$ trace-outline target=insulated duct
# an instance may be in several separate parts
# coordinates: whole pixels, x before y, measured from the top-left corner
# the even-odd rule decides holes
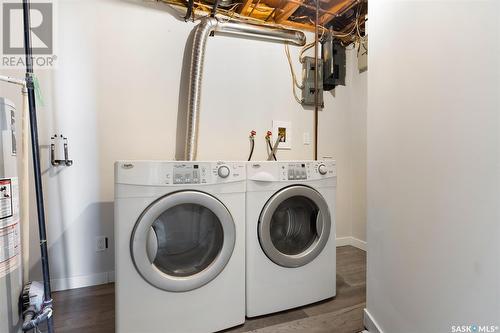
[[[300,31],[240,22],[232,21],[218,22],[216,18],[210,17],[205,17],[197,27],[194,34],[190,70],[190,78],[188,98],[187,123],[185,155],[185,160],[189,161],[196,160],[199,123],[202,78],[203,72],[206,43],[209,36],[212,32],[221,32],[243,36],[259,38],[276,41],[285,42],[296,45],[301,46],[305,45],[306,39],[305,34]]]

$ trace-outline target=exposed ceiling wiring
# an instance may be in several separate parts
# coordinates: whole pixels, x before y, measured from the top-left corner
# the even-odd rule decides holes
[[[288,21],[281,23],[274,22],[271,18],[277,15],[281,11],[274,7],[270,7],[264,4],[262,0],[257,0],[256,3],[252,3],[246,13],[238,13],[238,9],[241,8],[241,2],[235,3],[229,8],[217,8],[217,17],[222,20],[229,19],[245,22],[251,22],[285,28],[290,28],[290,24],[295,23],[300,25],[304,25],[304,29],[309,29],[315,24],[308,15],[295,16],[291,15]],[[347,32],[343,31],[329,30],[323,25],[318,24],[318,28],[322,30],[322,34],[329,32],[335,37],[342,39],[347,45],[365,38],[362,34],[361,26],[359,18],[362,10],[362,6],[363,0],[358,0],[356,9],[356,19],[351,29]],[[200,0],[194,1],[194,9],[191,17],[194,22],[209,14],[213,10],[213,5],[204,3]],[[173,6],[179,7],[185,10],[186,0],[157,0]],[[301,1],[297,0],[287,0],[287,2],[294,3],[301,7],[307,8],[312,7]],[[333,16],[337,14],[325,9],[320,8],[320,12]],[[257,12],[259,17],[249,15],[248,12],[252,13]],[[284,0],[282,0],[278,3],[283,4]],[[303,23],[300,23],[301,19]]]

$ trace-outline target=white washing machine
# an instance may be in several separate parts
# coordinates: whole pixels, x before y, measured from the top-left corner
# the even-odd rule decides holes
[[[272,313],[312,303],[335,296],[336,292],[336,251],[334,214],[336,189],[336,169],[334,161],[294,161],[292,162],[251,162],[247,163],[246,254],[246,316],[251,317]]]
[[[124,161],[115,163],[115,241],[116,273],[116,332],[129,333],[167,332],[171,333],[210,332],[221,330],[243,323],[245,318],[245,224],[245,162],[177,162]]]

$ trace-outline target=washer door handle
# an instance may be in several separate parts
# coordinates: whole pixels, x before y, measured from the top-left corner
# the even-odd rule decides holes
[[[148,232],[147,238],[146,249],[146,250],[149,261],[153,264],[155,260],[157,254],[158,248],[158,239],[153,227],[152,226]]]
[[[316,219],[316,230],[318,238],[321,237],[321,236],[323,232],[324,222],[322,214],[320,209],[320,211],[318,211]]]

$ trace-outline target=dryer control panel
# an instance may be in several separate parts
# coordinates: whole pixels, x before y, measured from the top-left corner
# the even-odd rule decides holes
[[[207,183],[207,166],[198,164],[177,164],[173,166],[173,184],[194,184]]]
[[[306,163],[289,163],[291,164],[281,166],[282,174],[282,180],[306,180],[308,179],[307,174],[308,169]],[[287,172],[284,171],[286,170]]]
[[[116,182],[124,184],[151,185],[172,185],[211,184],[228,183],[246,180],[246,165],[242,162],[198,162],[194,161],[184,162],[139,161],[120,161],[115,164]]]
[[[331,177],[336,175],[335,163],[330,161],[308,161],[306,162],[280,162],[280,180],[285,181],[289,181],[312,180],[326,178]]]
[[[336,170],[335,161],[327,160],[322,161],[309,161],[267,162],[258,162],[249,164],[248,173],[247,175],[250,180],[274,182],[272,181],[298,181],[317,180],[336,177]]]

